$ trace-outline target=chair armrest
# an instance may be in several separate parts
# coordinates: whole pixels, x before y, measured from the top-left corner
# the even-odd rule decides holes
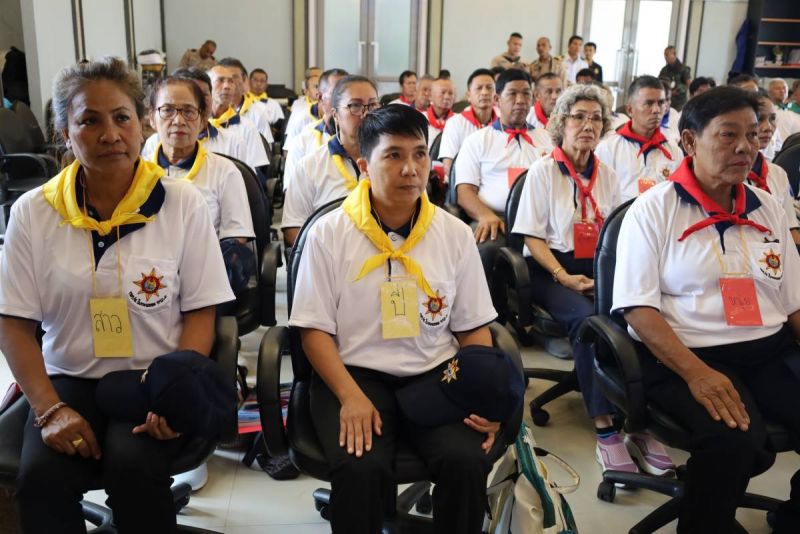
[[[260,344],[257,367],[257,380],[256,389],[264,442],[268,452],[272,456],[282,456],[288,454],[288,443],[284,426],[280,395],[280,375],[282,355],[289,351],[289,331],[287,327],[277,326],[269,329],[265,334]]]
[[[524,376],[524,368],[520,353],[518,344],[505,327],[494,321],[488,325],[491,333],[494,346],[499,348],[506,352],[511,358],[518,370],[521,377]],[[515,442],[523,419],[524,407],[524,399],[516,413],[507,421],[503,422],[504,429],[502,434],[505,439],[505,444],[510,445]]]
[[[622,382],[621,386],[625,393],[626,404],[624,408],[627,418],[627,425],[632,429],[640,429],[645,427],[648,419],[647,411],[647,403],[644,393],[644,386],[638,352],[631,337],[622,327],[607,316],[594,315],[587,318],[580,327],[579,338],[582,343],[595,343],[597,351],[603,350],[597,344],[602,344],[613,357]],[[596,360],[594,365],[602,371],[602,365]]]
[[[58,165],[55,159],[51,156],[47,154],[33,153],[14,153],[10,154],[0,155],[0,171],[11,174],[14,166],[21,165],[25,165],[25,163],[33,164],[35,171],[42,173],[34,177],[43,179],[42,183],[56,174],[58,169]],[[29,171],[31,167],[25,166],[23,168]]]
[[[492,298],[494,303],[506,307],[517,316],[517,321],[520,326],[530,326],[533,322],[531,310],[531,288],[530,277],[526,260],[520,253],[508,247],[500,247],[495,260],[495,272],[492,284]],[[507,299],[508,288],[515,289],[517,299]]]
[[[263,253],[261,265],[261,270],[259,282],[259,293],[261,305],[260,323],[264,326],[272,326],[276,325],[275,307],[276,289],[276,283],[278,267],[281,263],[281,247],[279,242],[269,242],[265,248]]]
[[[231,380],[231,392],[236,390],[238,354],[240,343],[238,335],[238,326],[235,317],[231,316],[217,316],[215,324],[215,337],[210,357],[220,365]],[[235,425],[220,435],[220,442],[229,443],[235,440],[238,433],[238,429]],[[237,418],[235,416],[232,421],[236,422]]]

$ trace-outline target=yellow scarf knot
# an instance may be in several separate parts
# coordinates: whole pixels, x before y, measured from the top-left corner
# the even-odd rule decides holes
[[[223,128],[223,124],[225,124],[231,119],[235,117],[237,113],[231,106],[218,118],[209,118],[208,122],[218,129]]]

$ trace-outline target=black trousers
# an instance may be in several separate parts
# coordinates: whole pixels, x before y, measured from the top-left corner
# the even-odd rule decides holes
[[[775,454],[769,450],[764,418],[785,426],[790,431],[796,451],[800,449],[800,379],[789,364],[794,359],[800,359],[800,350],[787,327],[778,333],[763,339],[735,344],[693,349],[694,353],[706,363],[729,378],[743,400],[751,421],[748,432],[730,428],[722,422],[715,422],[702,405],[695,400],[684,380],[660,363],[640,344],[646,395],[656,406],[673,417],[691,432],[690,456],[678,526],[678,533],[731,533],[738,501],[744,493],[751,477],[766,471],[774,462]],[[776,533],[800,532],[800,471],[792,479],[791,499],[782,505],[778,513],[779,524]]]
[[[84,459],[79,455],[69,456],[49,448],[41,439],[41,430],[33,426],[34,415],[32,410],[25,425],[20,470],[18,474],[16,495],[23,531],[27,534],[70,534],[87,532],[80,504],[84,494],[100,481],[109,496],[107,503],[113,510],[115,523],[121,534],[155,534],[175,532],[176,519],[170,486],[172,482],[168,469],[171,460],[179,451],[184,442],[184,438],[160,441],[143,434],[132,435],[133,423],[110,421],[101,414],[95,401],[96,380],[57,376],[51,380],[61,399],[84,417],[91,426],[101,448],[102,456],[100,460]]]
[[[480,534],[487,505],[486,488],[487,478],[494,461],[505,448],[498,441],[488,456],[480,447],[486,436],[471,429],[461,422],[430,428],[415,425],[402,417],[393,392],[410,380],[362,368],[348,367],[349,372],[380,413],[383,425],[381,437],[374,436],[372,450],[359,458],[349,454],[338,443],[340,403],[321,378],[313,374],[310,388],[312,417],[317,434],[331,468],[331,525],[334,534],[377,534],[394,500],[395,485],[394,462],[397,440],[399,436],[425,461],[435,483],[433,498],[434,525],[438,533]]]

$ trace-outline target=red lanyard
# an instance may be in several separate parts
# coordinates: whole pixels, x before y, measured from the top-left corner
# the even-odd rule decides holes
[[[633,132],[631,126],[633,121],[629,121],[617,130],[618,134],[625,138],[636,142],[641,145],[637,157],[643,154],[646,156],[650,149],[656,148],[661,151],[670,161],[673,160],[672,156],[664,145],[668,141],[658,127],[649,139],[638,135]]]
[[[708,217],[692,225],[684,231],[678,241],[682,241],[695,232],[719,222],[728,222],[734,225],[741,225],[752,226],[761,232],[772,234],[770,229],[753,221],[741,217],[745,210],[746,198],[746,191],[744,185],[740,183],[734,186],[735,195],[734,212],[728,213],[702,191],[692,169],[692,156],[687,156],[673,175],[669,179],[680,184],[689,195],[708,213]]]
[[[592,152],[590,157],[594,158],[592,175],[587,186],[584,184],[569,159],[560,147],[556,147],[553,151],[553,157],[555,161],[564,164],[576,186],[580,193],[581,207],[581,221],[587,221],[587,199],[591,204],[596,222],[599,226],[603,224],[603,219],[600,213],[599,208],[592,194],[592,190],[596,182],[599,172],[599,162]]]

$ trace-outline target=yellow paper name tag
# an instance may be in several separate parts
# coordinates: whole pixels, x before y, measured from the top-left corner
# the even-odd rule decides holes
[[[384,339],[392,339],[418,336],[420,332],[416,281],[412,279],[395,280],[382,283],[380,288],[382,331]]]
[[[90,299],[90,315],[95,357],[133,357],[132,335],[126,299],[117,297],[97,298]]]

